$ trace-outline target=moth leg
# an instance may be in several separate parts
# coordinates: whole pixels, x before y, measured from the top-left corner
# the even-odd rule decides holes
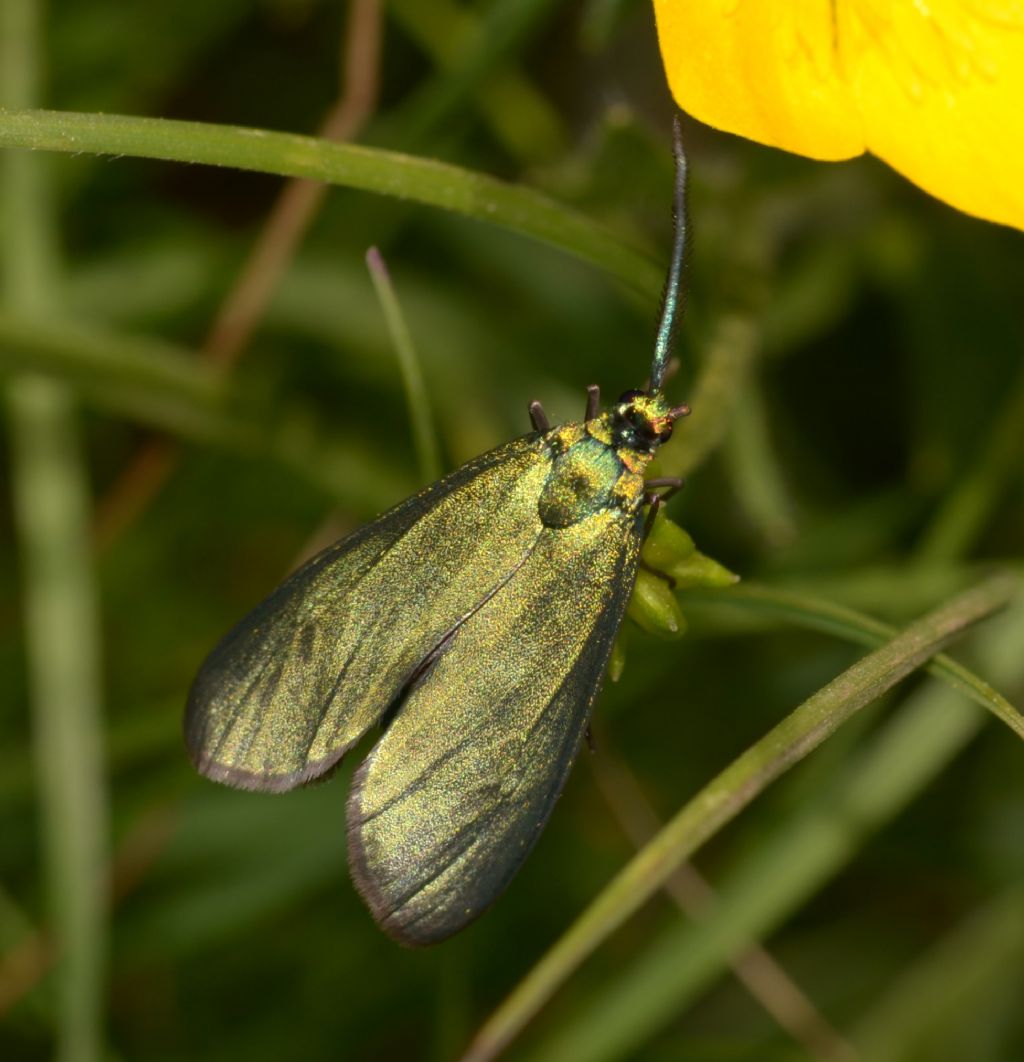
[[[643,501],[648,507],[641,539],[645,541],[653,527],[657,514],[663,503],[684,485],[684,480],[677,477],[666,477],[647,480],[644,487],[651,488],[667,488],[661,495],[654,489],[645,490]]]
[[[547,432],[550,428],[550,423],[540,401],[535,400],[529,403],[528,409],[530,418],[535,430],[542,433]]]
[[[676,580],[665,572],[653,567],[641,558],[638,567],[648,572],[666,584],[670,590],[675,590],[677,586]]]
[[[661,495],[652,492],[645,494],[644,501],[649,506],[644,523],[642,534],[642,543],[646,541],[652,529],[663,500]]]
[[[587,400],[585,412],[585,421],[590,421],[594,419],[598,416],[600,408],[600,389],[597,384],[587,386]]]
[[[591,724],[588,721],[584,733],[584,738],[590,753],[593,754],[596,750]]]
[[[682,488],[684,484],[684,479],[677,477],[663,477],[647,480],[644,487],[649,489],[647,497],[653,497],[653,489],[660,488],[665,488],[664,493],[656,496],[662,500],[666,500],[672,496]]]

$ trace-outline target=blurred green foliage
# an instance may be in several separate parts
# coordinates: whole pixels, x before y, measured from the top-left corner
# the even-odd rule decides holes
[[[526,430],[525,402],[540,397],[554,420],[580,414],[588,382],[612,395],[642,382],[658,307],[565,253],[486,224],[386,197],[333,188],[235,370],[220,379],[195,353],[280,190],[278,178],[140,160],[48,156],[62,271],[45,321],[0,311],[0,357],[5,377],[30,367],[67,383],[75,394],[96,513],[108,517],[123,474],[157,427],[185,440],[170,475],[148,504],[96,549],[100,589],[106,773],[114,863],[106,1037],[112,1057],[161,1059],[455,1058],[485,1017],[633,851],[601,797],[584,754],[538,847],[500,904],[461,937],[428,952],[404,952],[378,933],[346,878],[343,811],[351,760],[331,782],[279,798],[230,792],[193,776],[180,741],[180,716],[190,677],[215,640],[327,532],[341,534],[417,486],[416,460],[397,362],[363,259],[368,244],[382,246],[419,355],[447,466]],[[748,579],[817,596],[901,625],[997,564],[1019,568],[1024,560],[1024,257],[1020,235],[955,214],[869,158],[833,167],[786,156],[687,124],[692,179],[689,308],[672,395],[695,406],[664,457],[662,475],[686,468],[689,486],[668,507],[703,549]],[[927,678],[910,682],[842,731],[702,852],[697,862],[724,897],[715,917],[694,928],[667,901],[654,901],[592,957],[509,1053],[524,1058],[782,1059],[799,1050],[729,974],[728,955],[748,935],[762,939],[836,1029],[867,1058],[978,1062],[1024,1058],[1024,926],[1024,747],[976,707]],[[597,220],[661,262],[670,242],[669,105],[647,5],[621,2],[397,0],[386,13],[379,104],[361,139],[529,185]],[[45,24],[46,106],[314,132],[337,94],[347,6],[325,0],[51,0]],[[629,631],[629,666],[598,704],[596,742],[627,764],[663,817],[862,650],[771,616],[682,596],[690,632],[671,644]],[[7,441],[4,445],[0,569],[0,1058],[50,1058],[57,1021]],[[953,652],[1018,702],[1024,692],[1024,615],[1013,608]]]

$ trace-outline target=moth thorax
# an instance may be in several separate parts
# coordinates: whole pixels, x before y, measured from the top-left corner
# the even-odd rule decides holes
[[[622,472],[622,465],[614,450],[594,438],[585,438],[554,459],[551,471],[538,503],[539,515],[545,526],[559,528],[568,527],[615,503],[614,488]]]

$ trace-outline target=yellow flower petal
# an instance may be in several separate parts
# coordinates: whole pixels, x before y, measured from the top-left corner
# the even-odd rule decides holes
[[[820,159],[841,159],[870,150],[928,191],[968,213],[1024,229],[1024,0],[654,0],[663,59],[672,91],[680,107],[706,123],[755,140]]]

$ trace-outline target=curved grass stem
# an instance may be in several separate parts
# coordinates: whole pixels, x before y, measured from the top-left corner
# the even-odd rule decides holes
[[[808,628],[833,634],[858,644],[874,647],[895,636],[897,628],[850,608],[809,595],[751,583],[742,583],[723,592],[695,590],[685,592],[687,602],[712,602],[716,605],[767,613]],[[1024,716],[989,684],[962,665],[944,654],[938,654],[924,667],[927,671],[993,714],[1019,737],[1024,738]]]
[[[904,629],[900,634],[853,665],[803,703],[759,741],[749,748],[684,806],[655,837],[619,873],[543,957],[485,1023],[463,1057],[463,1062],[482,1062],[497,1057],[591,953],[667,881],[673,871],[783,773],[807,755],[854,714],[936,655],[942,647],[966,628],[1005,606],[1019,590],[1016,580],[999,575],[958,596]]]
[[[40,110],[0,111],[0,147],[34,148],[60,152],[117,155],[219,166],[326,182],[442,208],[502,227],[555,246],[602,269],[655,304],[662,287],[661,268],[644,253],[624,242],[602,225],[527,187],[514,185],[440,161],[293,134],[232,126],[115,115],[83,114]]]

